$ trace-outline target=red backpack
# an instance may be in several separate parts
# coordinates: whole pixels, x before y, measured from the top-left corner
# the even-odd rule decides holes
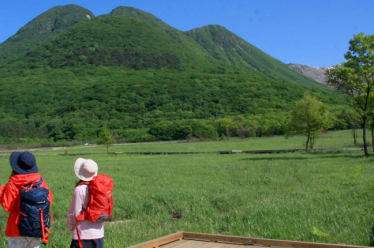
[[[111,177],[107,175],[103,174],[99,174],[93,178],[90,182],[83,182],[80,184],[87,184],[89,187],[89,202],[87,207],[80,215],[75,218],[78,221],[88,220],[92,222],[99,221],[106,221],[110,219],[112,215],[113,203],[112,193],[113,187],[113,181]]]

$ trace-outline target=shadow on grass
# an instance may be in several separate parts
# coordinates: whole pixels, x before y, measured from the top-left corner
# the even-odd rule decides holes
[[[365,158],[364,155],[359,154],[355,155],[351,154],[341,154],[337,153],[331,154],[322,153],[320,154],[312,153],[310,154],[305,154],[305,156],[278,156],[280,157],[274,156],[259,157],[249,158],[245,158],[241,160],[245,160],[255,161],[264,160],[304,160],[323,159],[327,159],[332,158],[330,159],[341,158],[352,158],[356,159]],[[372,156],[367,159],[367,161],[372,162],[374,162],[374,156]]]

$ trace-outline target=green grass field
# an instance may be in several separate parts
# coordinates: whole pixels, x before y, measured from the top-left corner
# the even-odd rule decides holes
[[[82,156],[97,161],[101,172],[112,176],[115,183],[114,196],[115,200],[114,213],[114,222],[107,223],[105,227],[105,247],[124,247],[161,236],[179,230],[281,239],[362,245],[370,245],[373,237],[374,219],[374,157],[364,158],[362,151],[358,151],[272,154],[240,154],[224,155],[212,154],[190,155],[106,155],[104,147],[77,147],[68,149],[68,154],[87,152],[89,156]],[[63,154],[63,150],[54,150],[49,148],[35,152],[40,171],[44,176],[55,196],[54,207],[55,218],[49,247],[68,247],[72,235],[66,228],[66,213],[69,207],[76,179],[73,170],[73,165],[77,156],[57,156]],[[112,146],[111,151],[198,151],[299,148],[303,147],[304,137],[292,137],[288,139],[281,137],[272,137],[213,142],[141,144]],[[316,143],[316,147],[345,147],[352,146],[350,131],[325,133]],[[11,171],[7,156],[0,156],[0,182],[5,183]],[[4,233],[7,213],[0,211],[0,232]],[[3,234],[0,239],[0,246],[6,247],[6,239]]]

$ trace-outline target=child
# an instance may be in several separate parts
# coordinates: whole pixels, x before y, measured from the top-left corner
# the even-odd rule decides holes
[[[76,217],[80,215],[87,207],[89,200],[89,189],[87,182],[91,181],[98,173],[98,168],[97,164],[93,160],[89,159],[78,158],[75,163],[74,168],[75,174],[80,180],[77,184],[75,188],[71,205],[69,211],[67,215],[67,227],[72,231],[73,237],[70,248],[79,248],[79,238],[82,243],[84,248],[104,248],[104,223],[101,221],[92,222],[87,220],[81,221],[76,221]]]
[[[22,213],[27,217],[22,217],[21,209],[24,203],[21,200],[21,190],[25,191],[26,190],[31,191],[36,188],[43,188],[48,201],[45,204],[47,211],[43,214],[47,214],[44,219],[47,223],[41,221],[37,224],[40,228],[36,232],[43,233],[42,240],[45,244],[49,239],[45,233],[50,230],[46,227],[50,225],[49,208],[52,204],[53,196],[48,187],[43,177],[39,174],[34,155],[29,152],[12,152],[10,158],[10,165],[12,169],[12,173],[9,179],[8,183],[0,186],[0,203],[6,212],[10,212],[7,223],[5,234],[8,238],[8,248],[41,248],[41,238],[35,236],[35,229],[33,230],[25,230],[21,224],[24,220],[28,224],[35,220],[28,219],[26,213]],[[27,231],[34,232],[31,236],[27,235],[22,235],[19,233],[28,234]],[[46,230],[41,230],[43,225]],[[34,222],[30,224],[35,224]]]

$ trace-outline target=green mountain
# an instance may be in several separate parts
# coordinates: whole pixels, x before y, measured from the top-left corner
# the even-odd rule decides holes
[[[82,7],[75,5],[68,5],[64,6],[57,6],[43,13],[28,23],[15,34],[0,45],[0,64],[22,55],[28,50],[50,39],[54,38],[64,30],[80,22],[93,18],[94,16],[92,12]]]
[[[242,39],[222,26],[214,25],[210,25],[200,28],[196,28],[185,33],[190,36],[196,41],[217,60],[233,67],[253,69],[254,70],[262,73],[271,78],[278,80],[292,81],[300,83],[307,87],[319,87],[319,85],[313,81],[288,68],[288,66],[265,53]]]
[[[225,67],[244,68],[262,73],[269,77],[279,80],[291,81],[300,83],[307,87],[321,87],[312,80],[297,73],[286,65],[265,53],[242,39],[222,26],[214,25],[209,25],[201,28],[197,28],[186,32],[182,32],[168,25],[156,17],[148,13],[132,7],[118,7],[110,13],[116,15],[137,17],[145,21],[155,27],[163,30],[185,47],[193,47],[198,51],[196,44],[185,36],[191,37],[198,45],[211,55],[214,59]],[[215,67],[222,69],[222,66]]]
[[[30,68],[43,67],[61,68],[69,66],[91,65],[116,66],[122,66],[134,69],[156,68],[183,69],[203,69],[214,68],[217,63],[209,54],[187,37],[185,41],[179,42],[162,29],[156,28],[143,20],[135,17],[112,15],[103,15],[89,21],[76,24],[54,39],[50,40],[27,53],[23,58],[15,62],[18,67],[26,67]]]
[[[328,88],[298,74],[279,61],[267,55],[222,27],[210,26],[186,32],[179,31],[148,13],[133,8],[119,7],[108,14],[69,25],[56,25],[62,28],[55,34],[44,27],[45,40],[32,43],[21,41],[12,44],[14,49],[28,48],[16,58],[0,65],[0,139],[41,138],[57,141],[62,140],[94,140],[102,127],[106,126],[115,132],[119,140],[129,140],[130,135],[136,136],[135,140],[182,138],[187,136],[210,137],[227,134],[227,123],[233,123],[236,134],[264,135],[283,133],[287,113],[307,90],[324,102],[332,105],[342,103],[341,97]],[[40,19],[47,13],[56,13],[56,20],[62,20],[65,12],[57,12],[53,9],[33,20],[26,27],[35,22],[46,28],[51,19]],[[81,9],[80,16],[88,11],[76,6],[57,7]],[[16,37],[12,37],[0,46],[7,51],[4,46]]]

